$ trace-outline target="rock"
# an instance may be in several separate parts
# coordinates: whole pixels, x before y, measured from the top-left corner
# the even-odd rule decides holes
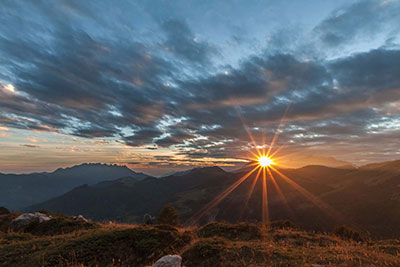
[[[20,229],[32,223],[40,223],[51,220],[53,218],[52,217],[39,212],[34,212],[36,213],[25,213],[19,216],[10,222],[10,228],[15,229]]]
[[[152,266],[153,267],[181,267],[182,258],[178,255],[168,255],[164,256],[155,262]]]
[[[85,222],[89,222],[88,218],[87,220],[83,215],[80,215],[72,217],[76,220],[80,220]]]

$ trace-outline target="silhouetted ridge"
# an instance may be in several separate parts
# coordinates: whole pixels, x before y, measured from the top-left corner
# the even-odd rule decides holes
[[[223,169],[217,166],[212,166],[208,167],[197,167],[190,169],[173,173],[163,177],[176,176],[184,176],[189,174],[204,173],[202,174],[211,173],[227,173]]]
[[[189,173],[195,173],[212,174],[221,174],[228,173],[221,168],[217,166],[213,166],[211,167],[207,167],[195,168]]]
[[[400,160],[397,160],[393,161],[377,163],[368,164],[360,167],[359,169],[364,170],[372,170],[387,171],[391,171],[400,172]]]
[[[142,173],[137,173],[126,167],[114,164],[88,163],[78,165],[65,168],[60,168],[53,172],[49,173],[45,172],[41,173],[24,174],[16,175],[14,174],[0,175],[0,203],[12,209],[19,209],[33,204],[38,203],[62,194],[74,188],[83,184],[91,185],[105,181],[114,180],[123,177],[131,177],[137,180],[141,180],[150,176]],[[132,184],[133,180],[128,183]]]
[[[218,167],[197,168],[175,175],[159,178],[149,178],[136,182],[126,178],[77,188],[57,197],[29,208],[30,211],[44,209],[55,212],[59,211],[68,215],[82,214],[86,217],[98,220],[116,220],[126,222],[142,222],[145,214],[156,215],[164,205],[171,205],[178,209],[182,222],[186,221],[219,196],[226,196],[204,212],[198,223],[202,224],[215,220],[222,220],[230,222],[248,221],[253,222],[261,221],[263,182],[262,175],[256,180],[257,171],[250,175],[237,187],[232,187],[245,173],[229,173]],[[373,169],[345,169],[314,165],[295,169],[279,169],[279,172],[271,171],[275,180],[281,191],[280,195],[268,173],[265,181],[268,192],[268,205],[270,220],[290,220],[300,227],[312,230],[327,231],[337,225],[354,223],[370,232],[375,237],[391,237],[400,236],[400,217],[399,172],[385,170],[395,168],[399,162],[389,162],[381,165],[375,165]],[[344,215],[334,217],[325,205],[317,206],[310,198],[310,194]],[[248,199],[251,187],[253,186],[252,196]],[[295,183],[297,188],[288,182],[287,179]],[[299,188],[306,190],[309,194],[305,194]],[[290,178],[283,179],[280,173]],[[287,205],[282,199],[282,194],[285,198]]]

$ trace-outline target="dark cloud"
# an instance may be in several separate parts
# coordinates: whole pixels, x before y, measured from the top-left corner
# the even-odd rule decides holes
[[[211,61],[211,56],[216,54],[216,49],[212,46],[206,42],[198,40],[199,38],[194,35],[186,23],[178,20],[167,20],[162,23],[161,27],[164,31],[167,38],[163,44],[164,49],[174,54],[178,59],[181,58],[188,61],[191,64],[207,64]]]
[[[151,144],[154,138],[161,136],[164,133],[156,128],[152,128],[148,127],[149,128],[142,128],[136,131],[135,131],[134,135],[126,136],[123,137],[123,139],[127,145],[136,146],[142,146],[146,145]]]
[[[26,144],[22,144],[20,145],[25,147],[32,148],[38,148],[41,146],[36,145]]]
[[[400,4],[398,1],[374,0],[363,0],[336,10],[331,16],[323,21],[315,28],[315,32],[319,34],[322,41],[326,44],[333,47],[338,45],[350,43],[356,39],[368,39],[372,40],[382,33],[390,35],[389,37],[400,30],[399,24],[400,18]]]
[[[345,91],[356,91],[360,94],[364,93],[368,94],[372,92],[381,92],[384,90],[397,89],[400,83],[400,68],[397,63],[400,62],[400,50],[395,50],[377,49],[369,52],[356,54],[346,58],[340,59],[332,63],[330,67],[335,74],[335,77],[338,81],[338,85]]]
[[[190,139],[194,137],[194,135],[187,132],[187,131],[180,129],[170,129],[172,130],[168,130],[168,136],[163,137],[155,141],[156,144],[161,147],[168,147],[172,145],[184,143],[183,142],[186,140]]]

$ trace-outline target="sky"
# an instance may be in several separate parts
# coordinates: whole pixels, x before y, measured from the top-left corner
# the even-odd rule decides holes
[[[255,146],[248,134],[252,135],[258,147],[268,147],[275,133],[280,133],[274,147],[284,147],[278,152],[290,162],[307,159],[323,159],[360,165],[400,158],[400,0],[270,1],[266,0],[200,1],[191,0],[83,1],[25,1],[3,0],[0,12],[0,173],[18,173],[51,170],[85,162],[98,162],[124,164],[135,170],[157,175],[191,167],[216,165],[232,169],[245,163]]]

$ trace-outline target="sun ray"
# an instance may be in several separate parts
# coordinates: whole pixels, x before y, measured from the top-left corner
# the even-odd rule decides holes
[[[262,150],[262,154],[261,154],[258,156],[265,155],[265,143],[266,129],[265,130],[265,134],[262,135],[262,145],[263,143]]]
[[[340,219],[344,221],[343,215],[341,214],[332,207],[323,201],[318,198],[298,184],[291,179],[287,176],[272,166],[271,165],[271,169],[274,171],[287,182],[291,185],[300,193],[313,203],[316,206],[330,217],[334,219]]]
[[[241,212],[240,218],[243,214],[247,207],[249,201],[251,197],[254,190],[256,184],[259,178],[262,168],[258,167],[258,171],[256,176],[253,181],[249,190],[249,192],[247,196]]]
[[[190,225],[194,225],[202,216],[208,212],[213,208],[216,206],[224,199],[233,191],[245,180],[253,173],[257,170],[258,167],[256,167],[243,176],[233,184],[221,193],[204,207],[197,213],[188,220],[188,224]]]
[[[251,151],[248,151],[255,157],[253,158],[258,158],[256,157],[260,156]]]
[[[281,200],[284,204],[287,210],[293,218],[294,216],[295,218],[294,214],[295,215],[293,211],[290,207],[289,203],[279,186],[275,179],[275,178],[272,173],[269,167],[266,168],[271,181],[279,196]]]
[[[255,166],[259,166],[258,160],[251,160],[253,161],[245,165],[247,167]]]
[[[269,156],[272,149],[279,135],[279,133],[281,126],[282,126],[288,112],[291,105],[291,103],[289,103],[285,110],[283,115],[279,123],[272,140],[266,155]]]
[[[258,154],[260,154],[260,152],[254,138],[249,129],[249,128],[245,122],[244,119],[240,113],[238,109],[236,110],[239,118],[243,126],[243,127],[247,133],[247,134]]]
[[[276,149],[273,153],[268,156],[271,158],[275,158],[275,155],[279,153],[282,149],[286,147],[286,144],[282,145]]]
[[[267,181],[266,183],[266,173],[265,169],[267,168],[263,168],[263,177],[262,199],[262,221],[264,226],[266,225],[265,223],[269,221],[268,202]]]

